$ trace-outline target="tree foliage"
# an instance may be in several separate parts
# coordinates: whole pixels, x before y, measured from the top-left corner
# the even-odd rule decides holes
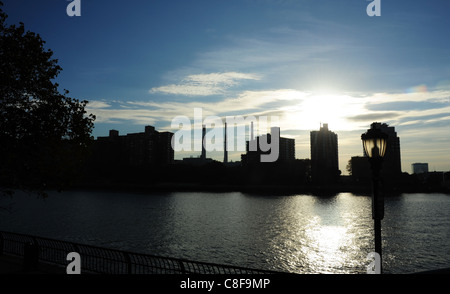
[[[57,64],[57,59],[52,58],[53,52],[44,48],[45,43],[39,35],[30,31],[26,31],[23,23],[8,26],[6,22],[7,16],[2,9],[2,5],[0,1],[0,189],[24,189],[42,192],[48,188],[62,188],[71,183],[83,164],[83,159],[86,154],[91,137],[95,115],[85,113],[85,108],[88,102],[68,97],[68,90],[61,94],[58,89],[58,85],[54,80],[63,69]]]
[[[351,174],[352,176],[352,160],[350,159],[347,164],[346,169],[350,176]]]

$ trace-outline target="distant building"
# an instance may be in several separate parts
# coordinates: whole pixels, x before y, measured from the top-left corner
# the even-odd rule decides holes
[[[280,137],[279,144],[279,161],[282,162],[291,162],[295,160],[295,139],[291,138],[288,138]]]
[[[171,132],[159,132],[158,139],[158,154],[156,155],[160,156],[160,162],[164,164],[173,164],[174,162],[174,150],[172,147],[172,143],[173,133]]]
[[[108,137],[98,137],[94,146],[94,160],[99,164],[106,163],[111,164],[137,166],[153,164],[162,165],[172,164],[174,161],[174,151],[171,144],[173,133],[169,132],[157,132],[153,126],[145,126],[145,132],[139,133],[131,133],[126,135],[120,136],[118,130],[110,130]]]
[[[356,182],[362,182],[366,183],[371,181],[371,169],[369,161],[367,157],[357,156],[353,157],[351,157],[351,178]]]
[[[311,131],[310,134],[311,162],[311,167],[312,181],[316,183],[321,183],[336,182],[339,178],[340,173],[339,169],[338,154],[338,135],[328,129],[328,124],[323,124],[319,131]]]
[[[428,167],[428,163],[414,163],[410,166],[412,166],[412,172],[413,174],[417,174],[428,173],[429,171]]]
[[[295,182],[293,183],[302,184],[311,183],[311,163],[310,159],[297,159],[295,160],[294,169],[294,174],[296,175]]]
[[[227,140],[227,124],[225,121],[224,132],[224,158],[223,162],[226,166],[228,163],[228,153],[227,146],[228,148],[227,143],[228,145]]]
[[[187,157],[182,159],[182,163],[185,164],[195,166],[201,166],[210,163],[214,162],[214,160],[213,159],[200,156],[201,157]]]
[[[192,157],[183,158],[181,163],[194,166],[201,166],[210,163],[214,162],[214,160],[206,157],[205,137],[206,135],[206,127],[204,124],[202,127],[202,146],[201,155],[198,157]]]
[[[243,166],[257,164],[261,162],[261,154],[267,154],[273,152],[273,150],[265,151],[260,150],[260,141],[263,140],[268,142],[268,143],[272,142],[272,134],[269,133],[264,135],[258,136],[252,140],[246,142],[246,154],[241,154],[241,161]],[[279,136],[279,150],[278,159],[274,162],[282,163],[295,162],[295,139],[290,138],[286,138]],[[249,147],[253,144],[257,145],[257,150],[252,151]],[[280,131],[277,132],[280,134]]]
[[[206,131],[206,127],[204,124],[202,127],[202,149],[200,158],[203,160],[206,160],[206,154],[205,141]]]

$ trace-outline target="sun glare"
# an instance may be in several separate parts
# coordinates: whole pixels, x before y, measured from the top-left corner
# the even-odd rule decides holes
[[[316,130],[324,123],[328,123],[331,130],[351,130],[355,128],[354,123],[350,120],[348,118],[365,112],[362,102],[356,98],[344,95],[320,93],[316,94],[311,94],[301,99],[298,104],[287,109],[285,109],[285,114],[290,123],[297,128],[300,127],[303,129]]]

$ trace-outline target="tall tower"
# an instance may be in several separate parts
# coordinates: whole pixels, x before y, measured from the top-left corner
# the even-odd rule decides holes
[[[250,140],[254,140],[254,134],[253,121],[251,123],[251,135]]]
[[[323,124],[318,131],[311,131],[310,134],[311,162],[311,170],[313,182],[320,183],[324,183],[335,182],[338,178],[340,174],[338,160],[338,135],[328,129],[328,124]]]
[[[202,127],[202,146],[201,159],[206,159],[206,154],[205,143],[206,127],[204,124]]]
[[[225,165],[228,161],[227,143],[227,124],[225,121],[224,134],[224,158],[223,162]]]

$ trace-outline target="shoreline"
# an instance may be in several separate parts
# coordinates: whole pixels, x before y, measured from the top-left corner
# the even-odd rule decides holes
[[[267,184],[261,185],[235,185],[213,184],[187,183],[167,183],[147,184],[125,183],[104,183],[102,184],[94,183],[88,184],[79,184],[65,190],[90,190],[105,191],[128,192],[146,193],[157,192],[215,192],[219,193],[232,192],[238,192],[254,194],[271,195],[287,195],[302,194],[322,196],[333,196],[340,193],[350,193],[368,196],[372,196],[372,189],[371,185],[363,185],[339,184],[322,186],[314,185],[271,185]],[[384,190],[385,196],[396,195],[407,193],[435,193],[450,194],[450,190],[443,188],[422,188],[420,189],[408,187],[391,187]]]

